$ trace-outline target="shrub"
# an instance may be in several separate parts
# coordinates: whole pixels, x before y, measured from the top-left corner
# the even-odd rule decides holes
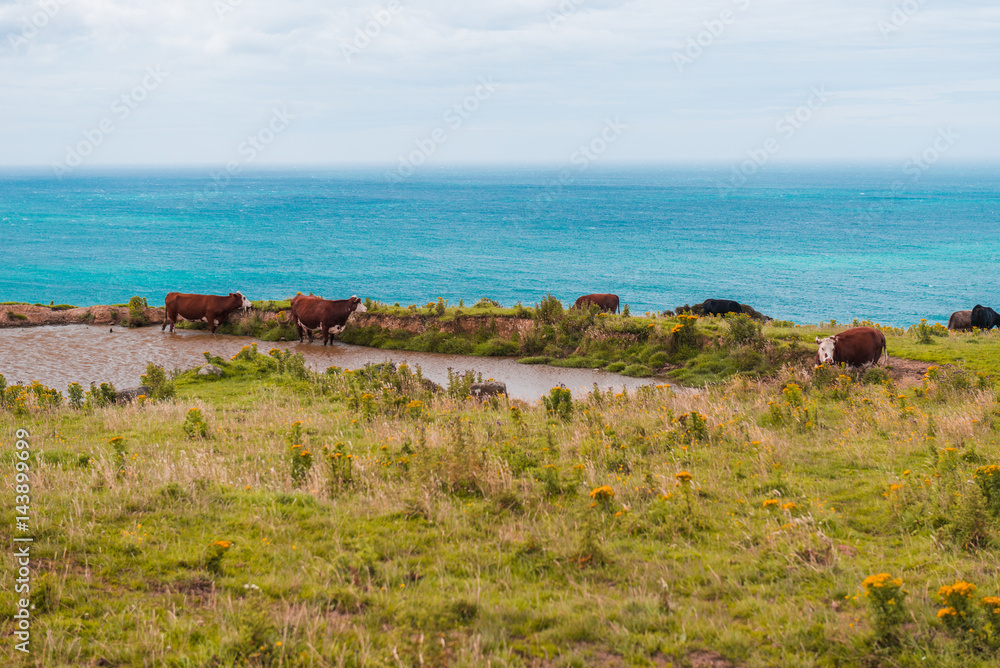
[[[352,484],[353,480],[353,455],[345,452],[343,442],[338,442],[332,447],[323,445],[324,456],[328,464],[328,480],[331,494],[335,494],[342,489]]]
[[[67,389],[68,402],[71,407],[77,409],[82,408],[84,396],[84,391],[82,387],[79,383],[75,382],[69,385]],[[0,385],[0,395],[2,395],[3,386],[1,382]]]
[[[498,302],[492,299],[487,298],[483,297],[472,308],[502,308],[502,305]]]
[[[129,314],[125,323],[127,327],[141,327],[149,324],[149,320],[145,314],[145,310],[148,306],[146,299],[138,296],[133,296],[128,303]]]
[[[674,352],[678,352],[687,349],[692,349],[697,348],[697,332],[695,324],[699,318],[694,315],[678,315],[678,323],[671,329],[671,347]]]
[[[972,622],[971,618],[974,614],[973,597],[976,587],[973,583],[958,580],[952,585],[942,586],[938,591],[939,600],[944,607],[938,611],[937,616],[950,631],[964,631]]]
[[[626,318],[630,317],[630,308],[628,304],[625,304],[622,308],[621,313],[622,318]]]
[[[571,393],[570,390],[564,387],[555,387],[550,390],[550,395],[542,397],[545,408],[552,415],[558,417],[564,421],[570,421],[573,409]]]
[[[446,311],[446,305],[444,299],[441,297],[439,297],[435,306],[435,311],[436,315],[440,317],[445,315]]]
[[[149,399],[158,400],[173,397],[176,391],[174,382],[168,379],[165,370],[151,362],[147,364],[146,373],[140,377],[141,383],[149,389]]]
[[[534,317],[536,321],[543,323],[555,323],[563,319],[565,311],[561,301],[549,293],[541,302],[536,305]]]
[[[877,640],[882,644],[893,644],[898,641],[898,629],[907,617],[904,602],[906,593],[902,588],[902,579],[893,577],[888,572],[870,576],[863,581],[864,593],[871,611]]]
[[[622,362],[615,362],[605,367],[605,371],[613,372],[617,373],[620,372],[626,368],[626,364]]]
[[[115,454],[116,478],[120,479],[125,477],[126,473],[126,457],[127,453],[125,445],[125,439],[119,436],[111,438],[108,442],[114,450]]]
[[[978,468],[975,472],[973,478],[978,485],[987,503],[989,510],[995,515],[1000,516],[1000,466],[996,465],[986,465]]]
[[[653,375],[653,370],[643,364],[633,364],[624,368],[621,372],[622,375],[633,377],[649,377]]]
[[[519,351],[519,345],[514,341],[506,340],[498,338],[492,338],[488,342],[480,344],[474,348],[474,354],[480,356],[511,356],[516,355]]]
[[[726,341],[733,345],[745,345],[753,347],[761,347],[765,341],[762,331],[762,325],[745,314],[736,314],[728,318],[729,329],[726,334]]]
[[[200,408],[191,408],[187,414],[183,425],[183,429],[187,436],[192,439],[199,438],[207,438],[208,434],[208,426]]]

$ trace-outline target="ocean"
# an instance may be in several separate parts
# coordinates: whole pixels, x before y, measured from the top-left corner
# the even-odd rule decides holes
[[[239,290],[252,299],[281,298],[308,291],[335,299],[355,294],[390,303],[423,305],[442,296],[453,304],[489,297],[506,305],[533,304],[550,292],[570,305],[579,294],[616,292],[635,314],[697,303],[707,298],[735,299],[773,317],[803,323],[863,319],[902,327],[921,320],[946,321],[950,313],[980,303],[1000,309],[1000,167],[927,165],[925,170],[870,165],[770,167],[739,181],[730,166],[580,168],[423,168],[401,181],[376,168],[259,170],[222,178],[203,169],[79,171],[59,179],[43,171],[0,171],[0,301],[87,304],[125,302],[135,294],[161,305],[167,292],[226,293]]]

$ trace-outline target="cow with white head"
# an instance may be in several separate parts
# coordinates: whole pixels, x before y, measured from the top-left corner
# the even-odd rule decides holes
[[[872,327],[856,327],[826,338],[816,337],[818,348],[816,358],[816,366],[823,365],[834,365],[843,363],[849,366],[862,367],[878,364],[887,352],[886,339],[882,332]]]

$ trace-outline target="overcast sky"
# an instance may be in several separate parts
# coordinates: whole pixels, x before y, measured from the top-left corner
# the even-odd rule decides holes
[[[582,146],[595,145],[606,162],[739,161],[753,151],[770,150],[772,162],[804,160],[872,160],[900,162],[925,150],[950,127],[947,160],[1000,158],[1000,7],[985,0],[503,0],[271,1],[245,0],[0,0],[0,165],[53,165],[79,149],[87,165],[144,164],[222,165],[233,159],[258,166],[293,164],[392,163],[421,149],[427,163],[566,163]],[[253,135],[260,151],[245,142]]]

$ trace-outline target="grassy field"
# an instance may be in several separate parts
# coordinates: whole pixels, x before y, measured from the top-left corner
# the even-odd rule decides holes
[[[171,383],[150,370],[151,397],[127,406],[102,405],[100,394],[65,400],[39,387],[4,389],[0,418],[5,485],[0,526],[6,545],[15,534],[14,430],[31,432],[32,619],[30,656],[13,650],[15,559],[7,549],[0,607],[3,664],[20,666],[910,666],[989,666],[1000,649],[1000,606],[982,598],[1000,596],[1000,468],[1000,404],[992,378],[973,372],[990,360],[991,336],[939,337],[912,353],[966,360],[972,372],[937,367],[918,383],[899,388],[876,372],[859,379],[828,368],[813,374],[788,365],[766,380],[738,378],[691,395],[660,384],[634,394],[572,395],[557,389],[536,405],[502,399],[480,404],[468,399],[468,375],[434,395],[413,368],[308,372],[299,357],[247,348],[232,360],[210,359],[224,370],[222,379],[185,374]],[[767,345],[803,345],[822,330],[777,327]],[[718,321],[698,323],[698,334],[713,340],[725,335]],[[903,348],[910,334],[893,332],[889,349]]]

